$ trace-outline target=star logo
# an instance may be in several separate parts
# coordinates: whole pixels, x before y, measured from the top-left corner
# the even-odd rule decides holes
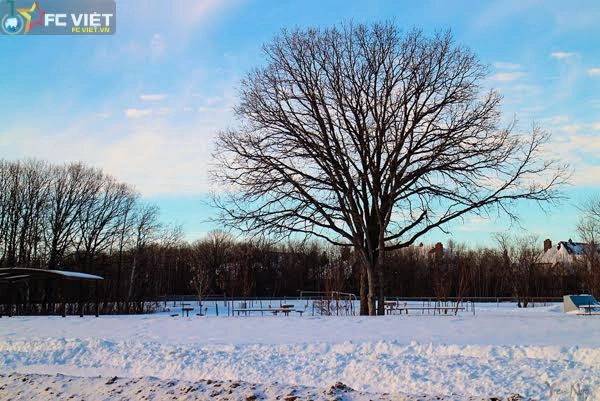
[[[29,9],[25,8],[17,8],[17,12],[23,16],[26,21],[25,33],[27,33],[34,27],[38,25],[43,27],[43,20],[45,13],[39,6],[38,2],[34,1],[33,5]],[[36,20],[32,21],[32,14],[37,10],[39,16]]]

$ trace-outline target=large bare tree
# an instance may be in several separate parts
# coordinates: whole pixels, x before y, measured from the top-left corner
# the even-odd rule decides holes
[[[240,122],[238,126],[220,133],[216,143],[214,177],[227,191],[214,198],[222,212],[221,220],[235,229],[277,237],[300,235],[316,236],[336,245],[353,246],[362,258],[368,285],[368,314],[376,314],[376,297],[382,298],[385,284],[382,269],[384,252],[408,246],[425,234],[469,213],[505,212],[512,218],[511,204],[520,199],[546,201],[558,198],[557,186],[562,182],[561,167],[543,157],[542,148],[549,136],[537,127],[528,133],[513,133],[513,126],[500,127],[500,94],[482,87],[487,71],[472,52],[455,44],[449,32],[428,37],[418,31],[403,32],[391,23],[367,25],[348,24],[329,29],[285,30],[264,46],[265,64],[251,72],[241,83],[240,100],[236,110]]]

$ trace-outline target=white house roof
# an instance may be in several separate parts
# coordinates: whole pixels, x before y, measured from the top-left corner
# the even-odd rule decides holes
[[[559,241],[558,244],[547,250],[542,256],[540,260],[541,263],[548,263],[552,264],[559,263],[571,263],[579,259],[583,256],[587,244],[569,240],[567,241]],[[598,252],[600,252],[600,244],[598,247]]]

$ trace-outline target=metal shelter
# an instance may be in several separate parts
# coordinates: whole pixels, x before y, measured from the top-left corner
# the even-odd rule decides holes
[[[99,316],[99,310],[97,284],[104,278],[99,276],[85,273],[63,270],[52,270],[29,268],[0,268],[0,296],[4,297],[0,310],[0,318],[4,310],[6,315],[11,316],[19,313],[19,297],[20,286],[24,286],[28,287],[32,281],[45,283],[47,288],[55,287],[60,283],[68,282],[78,284],[79,288],[77,300],[78,310],[78,314],[83,318],[84,310],[83,306],[84,300],[84,282],[94,283],[96,287],[95,312],[95,316]],[[66,301],[46,298],[44,304],[61,305],[61,316],[66,317]]]

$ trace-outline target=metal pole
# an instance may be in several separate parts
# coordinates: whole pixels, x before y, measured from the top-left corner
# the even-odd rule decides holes
[[[82,280],[79,280],[79,316],[82,317],[84,316],[83,309],[83,285]]]
[[[95,317],[99,317],[99,300],[98,287],[98,283],[96,280],[95,287]]]

